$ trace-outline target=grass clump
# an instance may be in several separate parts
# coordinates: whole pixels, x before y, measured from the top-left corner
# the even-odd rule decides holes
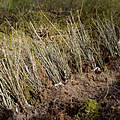
[[[2,47],[1,52],[4,55],[0,58],[1,72],[1,82],[0,80],[1,85],[0,90],[1,88],[1,97],[3,101],[2,101],[1,105],[9,109],[14,108],[15,103],[19,104],[24,110],[29,105],[27,101],[23,92],[23,86],[25,86],[25,81],[28,81],[26,82],[28,85],[28,82],[30,87],[35,90],[37,89],[39,91],[41,84],[39,79],[37,75],[37,70],[36,72],[35,64],[33,60],[33,57],[30,52],[29,49],[30,48],[26,49],[27,47],[24,42],[25,39],[23,34],[22,38],[15,30],[15,33],[11,35],[8,39],[4,38],[4,42]],[[25,58],[24,53],[26,54],[28,58]],[[26,53],[22,51],[25,50],[26,52]],[[23,46],[25,45],[26,47],[24,48]],[[27,60],[29,61],[26,61]]]
[[[39,41],[34,41],[34,43],[33,43],[36,49],[35,52],[36,50],[36,55],[37,59],[39,59],[40,60],[42,65],[43,65],[43,67],[47,73],[48,77],[51,79],[54,84],[55,84],[59,83],[61,79],[65,81],[69,78],[70,74],[70,72],[68,64],[64,53],[62,53],[59,46],[55,40],[53,41],[50,40],[48,36],[47,41],[44,42],[36,31],[32,23],[31,24],[31,25],[36,35],[39,39]]]
[[[111,56],[115,56],[116,53],[119,57],[120,55],[120,49],[118,43],[118,39],[119,39],[117,34],[116,31],[117,29],[119,32],[119,28],[116,28],[112,20],[111,21],[107,20],[102,21],[99,19],[98,21],[94,22],[96,26],[97,30],[99,34],[99,40],[109,52]]]

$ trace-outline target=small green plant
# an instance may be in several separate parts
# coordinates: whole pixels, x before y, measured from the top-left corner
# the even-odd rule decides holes
[[[108,70],[107,66],[104,66],[104,72],[108,73]]]
[[[99,113],[98,111],[99,109],[99,104],[94,100],[90,99],[86,99],[84,102],[83,107],[80,109],[75,117],[75,119],[80,120],[94,120],[98,117]]]
[[[33,90],[34,89],[29,86],[26,86],[24,89],[24,94],[27,101],[30,105],[33,103],[35,103],[35,101],[32,97],[30,93],[31,92],[35,91]]]

